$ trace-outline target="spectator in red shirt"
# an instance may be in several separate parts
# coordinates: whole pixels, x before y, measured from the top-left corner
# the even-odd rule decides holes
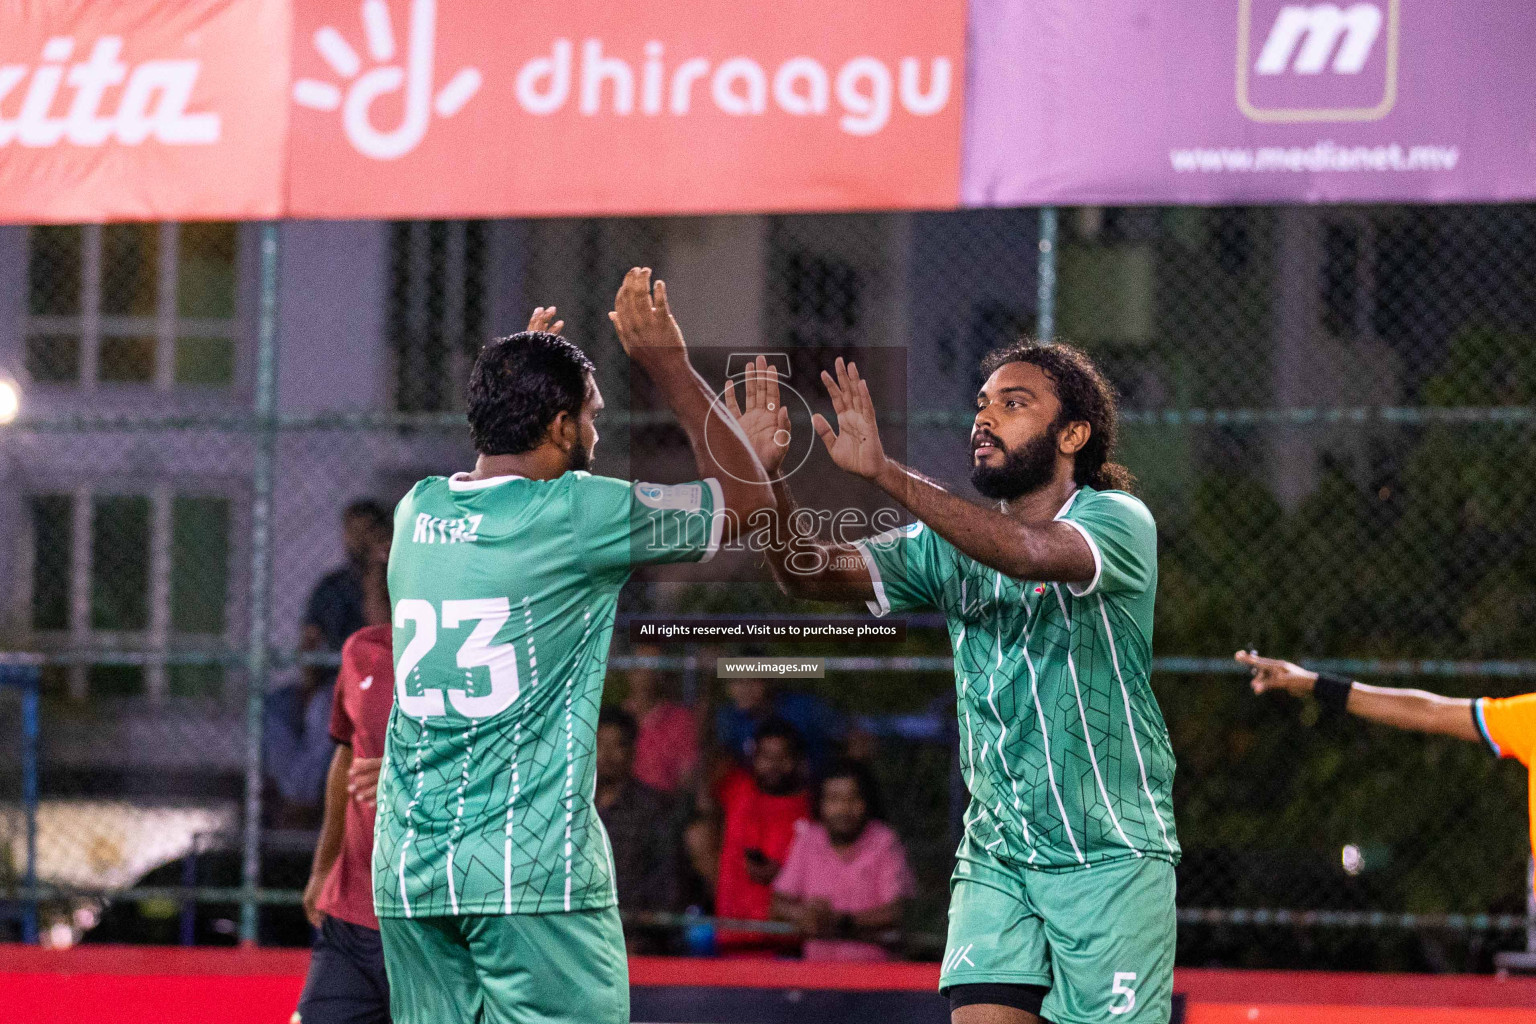
[[[635,743],[632,770],[634,777],[647,786],[665,793],[674,793],[691,780],[698,765],[699,741],[699,719],[693,710],[667,696],[667,679],[660,670],[650,667],[633,668],[627,675],[627,693],[621,706],[637,723],[638,731]],[[639,645],[632,650],[635,657],[658,658],[663,654],[657,645]]]
[[[803,956],[808,960],[847,960],[878,961],[892,958],[886,947],[901,921],[904,902],[914,893],[915,885],[901,840],[884,822],[877,789],[868,768],[856,762],[843,762],[833,767],[822,779],[815,797],[816,820],[799,826],[783,868],[774,880],[773,916],[796,923],[806,938]]]
[[[805,789],[805,760],[801,735],[783,719],[769,718],[756,729],[750,761],[751,774],[736,770],[724,779],[719,797],[724,823],[715,912],[723,918],[767,921],[771,919],[772,885],[786,858],[798,824],[810,817],[810,801]],[[800,943],[794,938],[721,930],[716,939],[721,951],[742,954],[793,953]]]
[[[328,774],[322,828],[303,902],[306,915],[319,931],[294,1024],[387,1024],[389,1020],[389,996],[378,923],[374,912],[371,867],[377,782],[393,698],[392,631],[390,625],[372,625],[355,632],[342,647],[342,663],[333,696],[330,732],[337,745]]]

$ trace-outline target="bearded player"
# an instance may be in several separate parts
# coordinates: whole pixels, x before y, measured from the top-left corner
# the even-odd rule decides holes
[[[1130,475],[1114,462],[1117,407],[1113,389],[1084,354],[1070,346],[1020,343],[989,356],[972,426],[971,480],[990,505],[981,507],[927,480],[883,453],[868,384],[851,363],[823,376],[838,421],[836,429],[818,414],[812,424],[838,467],[873,482],[914,514],[916,523],[866,540],[769,550],[775,576],[787,593],[819,600],[864,600],[876,615],[931,606],[946,614],[955,657],[962,772],[972,795],[952,880],[947,949],[939,986],[950,997],[954,1024],[1165,1022],[1170,1018],[1175,936],[1174,867],[1180,855],[1170,800],[1175,758],[1149,680],[1157,571],[1155,523],[1147,508],[1126,490]],[[781,465],[789,421],[779,400],[776,374],[760,360],[748,383],[742,423],[772,477]],[[795,509],[787,484],[774,483],[781,515]]]
[[[379,796],[373,875],[394,1020],[400,1024],[489,1021],[522,1024],[618,1024],[629,1021],[627,965],[615,894],[611,849],[594,805],[594,738],[619,590],[637,565],[706,560],[735,535],[735,522],[773,503],[766,475],[732,418],[712,414],[712,391],[693,369],[662,284],[638,267],[625,276],[612,316],[625,352],[651,379],[687,434],[702,478],[697,482],[666,486],[589,475],[602,399],[588,357],[559,335],[538,329],[493,342],[479,353],[468,388],[468,419],[478,458],[472,471],[420,481],[398,506],[389,574],[397,684]]]

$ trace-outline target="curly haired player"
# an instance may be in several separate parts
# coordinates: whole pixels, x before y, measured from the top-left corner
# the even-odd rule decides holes
[[[1180,855],[1170,798],[1175,759],[1149,680],[1157,572],[1155,523],[1146,506],[1128,492],[1129,474],[1114,462],[1116,404],[1113,390],[1085,354],[1071,347],[1023,342],[987,358],[972,429],[971,481],[992,504],[986,508],[948,492],[884,454],[867,381],[840,359],[824,379],[838,422],[835,429],[820,415],[812,423],[838,467],[871,481],[913,513],[915,524],[852,544],[815,544],[816,551],[768,550],[776,577],[787,592],[816,600],[864,600],[875,614],[934,606],[946,615],[955,656],[962,771],[972,794],[952,881],[948,943],[939,984],[950,997],[954,1024],[1168,1022],[1176,928],[1174,867]],[[771,476],[782,462],[788,418],[778,400],[777,375],[760,359],[749,376],[741,421]],[[774,485],[781,515],[792,515],[793,499],[782,479]]]

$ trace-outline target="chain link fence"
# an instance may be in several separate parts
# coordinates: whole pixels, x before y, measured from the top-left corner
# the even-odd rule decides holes
[[[0,429],[0,650],[41,655],[42,744],[37,871],[45,890],[44,935],[228,941],[305,941],[298,909],[325,762],[323,693],[342,637],[361,624],[358,568],[371,520],[421,477],[470,465],[461,383],[482,340],[520,329],[533,305],[558,305],[570,336],[593,354],[611,410],[639,402],[606,315],[624,269],[642,263],[667,279],[683,330],[700,350],[794,352],[797,369],[876,348],[903,351],[906,458],[922,471],[965,490],[968,427],[981,354],[1045,323],[1094,354],[1123,393],[1123,456],[1160,523],[1161,569],[1154,682],[1179,758],[1181,961],[1190,964],[1443,969],[1487,966],[1493,950],[1525,941],[1525,778],[1475,747],[1320,718],[1312,704],[1253,697],[1227,659],[1248,645],[1390,683],[1471,696],[1523,692],[1536,669],[1536,242],[1536,207],[1400,207],[1102,208],[802,216],[469,222],[101,225],[0,228],[0,365],[23,391],[23,418]],[[828,678],[814,685],[864,736],[921,880],[913,932],[940,935],[958,805],[947,638],[936,622],[917,616],[905,647],[827,645]],[[680,574],[640,573],[625,593],[623,611],[802,613],[744,558],[744,583],[690,583]],[[19,696],[0,686],[0,884],[18,892]],[[676,432],[616,417],[599,448],[599,472],[688,464]],[[666,651],[680,689],[700,704],[723,699],[708,682],[710,650]],[[621,694],[632,651],[618,645],[612,692]]]

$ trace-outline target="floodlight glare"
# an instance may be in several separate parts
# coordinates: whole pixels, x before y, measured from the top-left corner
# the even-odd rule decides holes
[[[0,378],[0,425],[10,424],[17,417],[20,407],[20,393],[18,388],[12,381]]]

